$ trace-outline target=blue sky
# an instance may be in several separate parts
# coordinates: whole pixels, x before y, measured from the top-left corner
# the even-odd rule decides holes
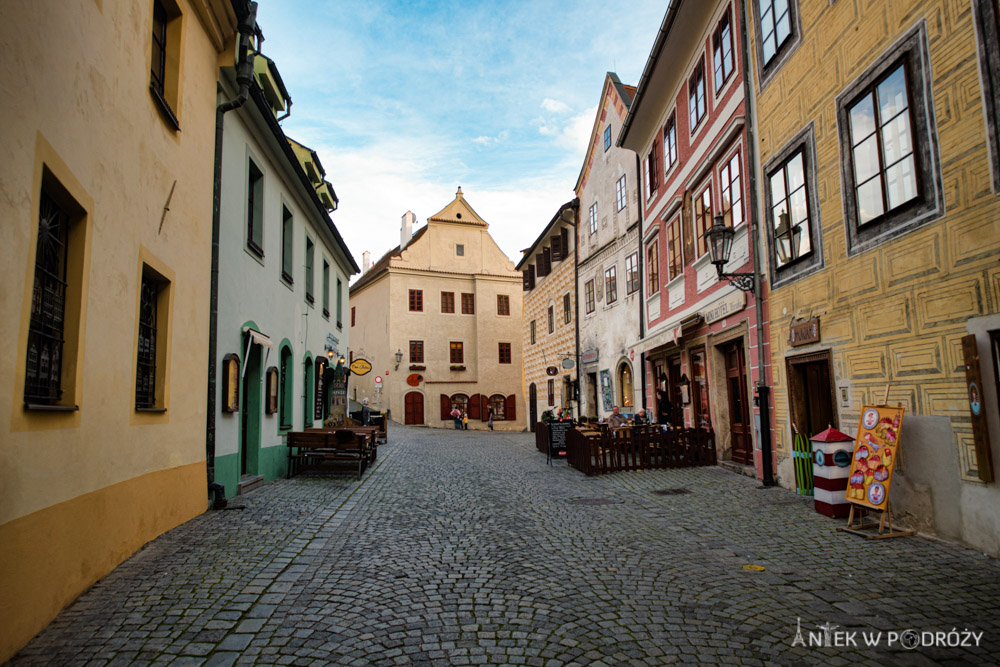
[[[293,101],[292,115],[281,124],[288,135],[317,150],[341,203],[333,218],[360,267],[363,250],[370,250],[373,262],[399,243],[400,217],[411,209],[421,225],[451,200],[460,185],[469,203],[490,225],[490,234],[515,263],[562,203],[572,199],[606,72],[615,70],[625,84],[636,85],[668,3],[664,0],[558,2],[549,0],[494,2],[335,2],[331,0],[261,0],[257,19],[264,33],[263,53],[274,59]]]

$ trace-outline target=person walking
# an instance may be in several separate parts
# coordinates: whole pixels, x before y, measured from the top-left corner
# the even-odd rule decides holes
[[[451,418],[452,417],[455,429],[458,430],[462,428],[461,416],[461,412],[456,405],[454,405],[450,414]]]
[[[361,420],[363,426],[369,426],[371,423],[371,411],[368,404],[368,399],[364,397],[361,413]]]
[[[494,430],[493,424],[494,416],[494,410],[491,404],[488,409],[488,415],[487,413],[488,421],[488,426],[490,431]]]
[[[464,430],[468,430],[468,416],[467,412],[463,411],[462,414],[462,427]]]

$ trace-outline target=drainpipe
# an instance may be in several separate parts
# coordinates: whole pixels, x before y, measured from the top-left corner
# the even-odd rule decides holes
[[[770,412],[770,388],[767,383],[764,338],[763,294],[765,289],[760,256],[761,246],[759,242],[760,222],[758,211],[757,182],[757,162],[753,115],[755,99],[751,82],[747,20],[747,3],[743,2],[743,12],[741,12],[741,26],[743,70],[749,175],[750,217],[751,231],[750,240],[753,244],[755,315],[756,313],[759,380],[757,384],[757,391],[761,425],[760,432],[760,439],[762,462],[762,483],[765,488],[776,484],[773,475]]]
[[[582,403],[580,331],[579,302],[580,304],[579,282],[579,197],[575,197],[576,203],[574,210],[574,305],[575,329],[576,395],[577,421],[583,416],[581,407]]]
[[[207,408],[206,449],[207,479],[209,495],[214,499],[213,508],[225,507],[226,503],[224,486],[215,481],[216,425],[216,398],[219,272],[219,252],[221,216],[222,158],[224,122],[224,114],[241,106],[246,102],[253,76],[253,59],[248,56],[250,38],[257,30],[256,22],[257,2],[250,2],[247,16],[242,19],[238,25],[239,39],[238,45],[237,78],[239,92],[236,98],[218,105],[216,112],[213,185],[212,250],[210,287],[210,307]]]
[[[639,203],[637,207],[638,211],[638,266],[640,283],[639,314],[639,341],[644,340],[645,334],[645,304],[643,272],[644,251],[643,208],[641,197],[637,196]],[[646,362],[646,354],[644,350],[640,355],[640,359],[642,395],[642,408],[648,412],[647,403]],[[636,152],[636,175],[641,174],[639,156]],[[637,195],[639,195],[641,189],[636,178]]]

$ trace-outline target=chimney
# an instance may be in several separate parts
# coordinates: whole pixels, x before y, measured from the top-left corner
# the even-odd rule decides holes
[[[362,275],[365,275],[369,270],[371,266],[370,257],[370,251],[365,250],[362,256],[363,260],[362,265]]]
[[[402,220],[400,236],[400,250],[404,249],[411,239],[413,234],[413,226],[416,221],[415,216],[412,211],[408,211],[402,216]]]

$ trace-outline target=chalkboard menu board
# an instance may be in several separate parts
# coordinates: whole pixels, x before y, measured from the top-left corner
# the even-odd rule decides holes
[[[561,422],[548,422],[549,436],[549,458],[566,455],[566,432],[573,427],[573,422],[569,421]]]

